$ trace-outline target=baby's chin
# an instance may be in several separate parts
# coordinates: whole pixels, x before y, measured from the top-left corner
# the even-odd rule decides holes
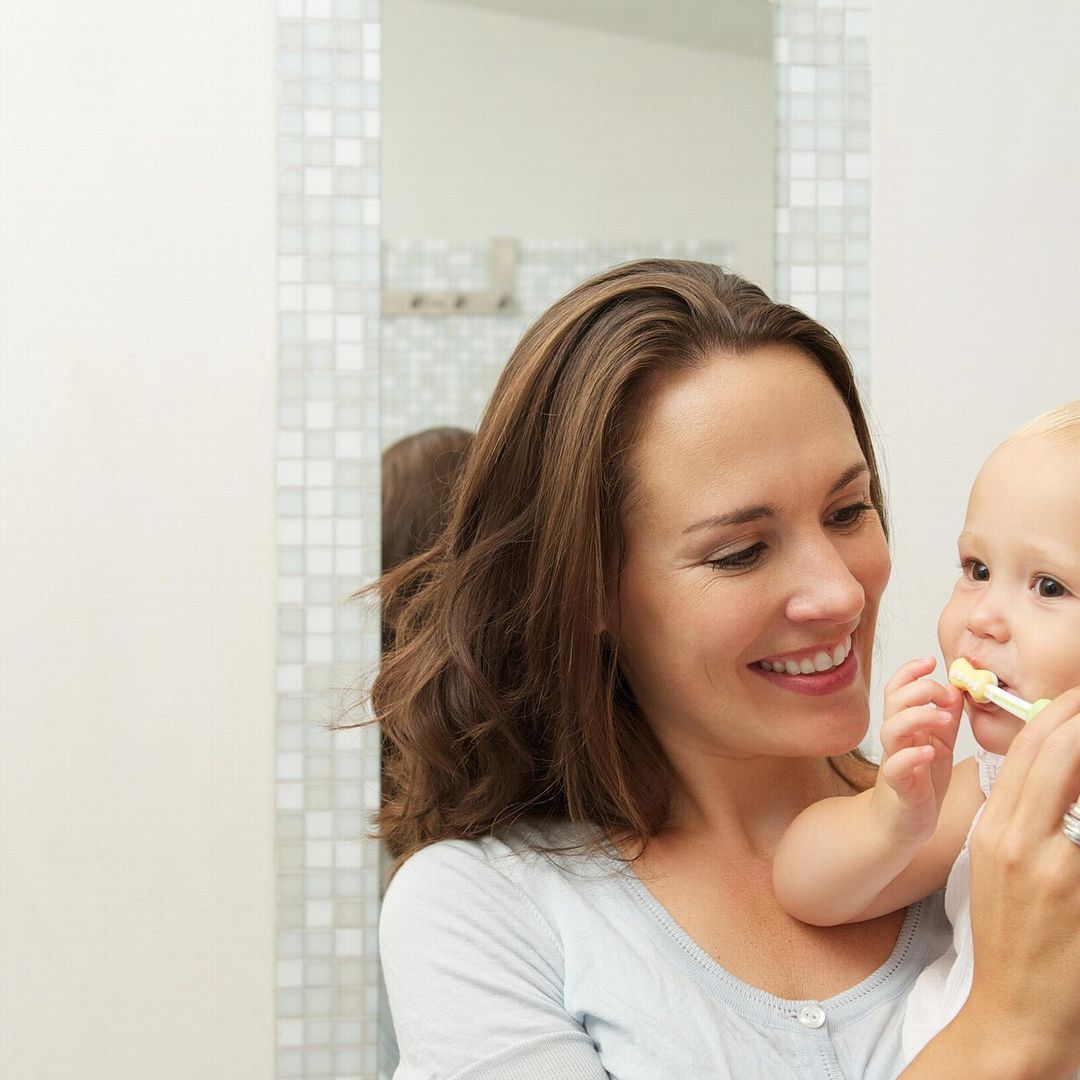
[[[994,705],[979,705],[967,699],[965,707],[973,735],[977,743],[986,751],[999,755],[1005,755],[1012,741],[1023,727],[1025,723]]]

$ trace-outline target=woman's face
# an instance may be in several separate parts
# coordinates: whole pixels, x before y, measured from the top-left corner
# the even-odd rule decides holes
[[[827,377],[796,348],[771,344],[739,357],[724,356],[660,384],[644,406],[642,426],[630,457],[633,490],[622,515],[627,553],[608,627],[618,641],[620,662],[645,717],[668,752],[698,752],[740,758],[762,755],[820,757],[848,752],[867,730],[870,659],[878,604],[890,572],[890,559],[880,520],[870,504],[870,476],[847,411]]]

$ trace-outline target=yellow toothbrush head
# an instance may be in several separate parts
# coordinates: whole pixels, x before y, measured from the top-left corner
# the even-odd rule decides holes
[[[994,673],[985,669],[976,669],[966,658],[958,657],[951,665],[949,669],[949,680],[951,684],[967,692],[976,703],[985,703],[989,700],[986,694],[987,688],[998,684],[998,679]]]

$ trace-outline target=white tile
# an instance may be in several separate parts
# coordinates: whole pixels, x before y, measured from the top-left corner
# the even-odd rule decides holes
[[[302,285],[295,284],[279,285],[278,298],[279,311],[288,312],[301,312],[304,308],[304,291]]]
[[[304,114],[303,128],[305,136],[312,137],[328,137],[333,135],[333,114],[331,109],[307,109]]]
[[[331,314],[325,313],[308,313],[304,319],[304,335],[307,340],[313,342],[333,340],[333,318]]]
[[[364,350],[361,344],[338,344],[335,350],[336,367],[340,370],[350,370],[359,371],[364,369]]]
[[[817,288],[820,293],[832,293],[841,292],[844,287],[844,269],[842,265],[819,265],[817,269]]]
[[[332,633],[333,627],[333,611],[332,607],[320,605],[310,605],[305,610],[305,625],[308,632],[323,633]]]
[[[285,578],[279,577],[277,585],[277,599],[280,604],[299,603],[303,601],[304,582],[302,577],[293,577]]]
[[[301,783],[283,782],[275,784],[276,794],[275,804],[278,810],[303,810],[304,785]]]
[[[281,960],[276,963],[275,984],[276,988],[291,988],[300,987],[304,985],[303,972],[303,961],[296,959]]]
[[[336,549],[334,557],[334,572],[339,575],[363,575],[366,560],[363,551],[347,549]]]
[[[304,191],[306,195],[317,195],[328,196],[333,194],[333,170],[329,168],[305,168]]]
[[[361,432],[345,432],[337,431],[335,435],[335,457],[340,458],[361,458],[363,454],[363,437]]]
[[[331,635],[317,635],[307,634],[304,640],[305,663],[331,663],[333,659],[333,639]]]
[[[363,863],[363,841],[349,840],[335,842],[335,865],[342,869],[359,869]]]
[[[289,519],[278,519],[278,542],[283,545],[290,546],[298,546],[303,544],[304,534],[304,524],[301,520]]]
[[[304,777],[303,755],[299,753],[277,753],[276,758],[275,770],[276,780],[287,781],[293,780],[302,781]]]
[[[363,163],[363,141],[359,139],[337,138],[334,142],[334,164],[340,167],[361,167]]]
[[[336,337],[339,342],[361,342],[363,338],[363,331],[364,319],[363,315],[339,315],[336,319]]]
[[[329,928],[333,926],[333,902],[328,900],[307,900],[305,904],[305,925],[310,928],[322,927]]]
[[[305,842],[305,867],[309,869],[331,869],[333,865],[333,843],[328,840],[309,841]]]
[[[333,573],[333,549],[328,547],[323,549],[309,549],[305,554],[305,567],[307,576],[327,576]]]
[[[364,931],[358,927],[348,929],[340,929],[335,932],[335,955],[341,957],[358,957],[364,955]]]
[[[276,1023],[276,1046],[281,1047],[297,1047],[303,1045],[304,1022],[299,1019],[278,1019]]]
[[[305,403],[305,427],[320,429],[332,429],[334,425],[334,406],[332,402],[310,401]]]
[[[845,174],[847,179],[869,179],[871,174],[870,169],[870,155],[866,153],[846,153],[845,158]]]
[[[814,67],[801,65],[791,65],[788,70],[788,81],[789,91],[793,93],[810,93],[814,91],[816,86],[816,73]]]
[[[322,312],[332,311],[334,298],[333,286],[324,284],[312,284],[306,286],[304,290],[304,305],[307,311]]]

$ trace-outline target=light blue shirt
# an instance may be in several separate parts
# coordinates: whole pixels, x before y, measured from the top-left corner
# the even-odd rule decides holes
[[[686,934],[629,869],[604,856],[546,858],[527,849],[524,829],[504,840],[444,841],[423,849],[404,864],[385,893],[380,926],[380,950],[401,1059],[394,1080],[756,1080],[895,1080],[903,1066],[900,1035],[906,996],[919,973],[948,946],[950,931],[939,894],[910,907],[892,954],[879,969],[853,987],[822,1002],[783,1000],[736,980]]]

